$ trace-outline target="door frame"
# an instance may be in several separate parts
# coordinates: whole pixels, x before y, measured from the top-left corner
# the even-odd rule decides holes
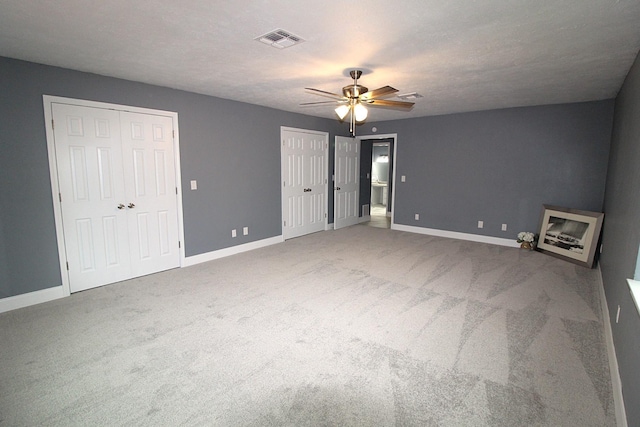
[[[176,176],[177,217],[178,221],[178,235],[180,243],[179,254],[180,267],[184,267],[185,257],[182,192],[180,164],[178,116],[177,112],[152,109],[71,98],[47,95],[43,95],[43,100],[46,136],[52,196],[57,245],[61,275],[63,296],[70,296],[70,282],[67,268],[66,249],[64,239],[64,231],[62,223],[62,208],[60,198],[57,164],[55,152],[55,141],[53,127],[52,104],[57,103],[79,106],[114,110],[145,114],[166,116],[171,117],[174,133],[174,164]]]
[[[391,188],[392,195],[390,203],[391,203],[391,216],[390,229],[395,229],[394,216],[395,209],[395,205],[397,180],[397,162],[398,140],[397,133],[392,133],[388,134],[381,134],[365,135],[355,136],[358,141],[365,140],[388,139],[393,139],[393,143],[394,147],[393,152],[393,167],[392,176],[393,176]]]
[[[325,193],[324,202],[325,215],[324,222],[324,229],[325,231],[329,229],[328,222],[328,200],[329,186],[331,175],[328,170],[329,158],[329,132],[321,131],[282,126],[280,128],[280,140],[279,145],[280,149],[281,171],[280,179],[281,187],[281,217],[280,221],[281,229],[281,233],[284,241],[284,224],[283,222],[285,217],[284,198],[284,187],[283,182],[285,175],[285,162],[282,142],[283,140],[283,133],[287,131],[292,132],[297,132],[323,136],[326,142],[324,151],[325,163],[325,170],[327,174],[324,193]]]

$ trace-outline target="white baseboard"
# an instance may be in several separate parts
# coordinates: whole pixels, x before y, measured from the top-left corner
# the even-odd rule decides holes
[[[57,286],[55,287],[41,290],[28,293],[0,299],[0,313],[9,311],[62,298],[66,296],[62,286]]]
[[[284,242],[284,236],[280,235],[270,238],[261,240],[235,246],[197,255],[186,257],[182,267],[186,267],[214,260],[233,255],[272,245]]]
[[[604,328],[605,341],[606,341],[612,386],[613,398],[615,410],[616,421],[616,425],[620,427],[628,427],[626,413],[618,364],[614,344],[612,330],[611,319],[604,289],[604,282],[600,265],[598,264],[597,269],[599,273],[600,283],[600,294]]]
[[[513,239],[498,238],[496,237],[457,232],[435,229],[397,224],[391,224],[391,229],[395,230],[441,237],[478,242],[511,247],[519,247],[519,244]]]

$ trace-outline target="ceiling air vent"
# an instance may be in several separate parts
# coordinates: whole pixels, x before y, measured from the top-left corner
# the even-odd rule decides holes
[[[254,39],[261,42],[272,46],[276,48],[282,49],[304,42],[304,40],[299,37],[281,29],[277,29]]]
[[[398,98],[405,100],[414,100],[420,98],[424,97],[423,96],[415,92],[411,92],[413,93],[408,93],[400,95],[397,95]]]

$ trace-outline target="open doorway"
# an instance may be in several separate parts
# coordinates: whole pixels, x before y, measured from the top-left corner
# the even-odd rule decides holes
[[[384,139],[371,139],[361,140],[361,199],[361,211],[362,223],[370,226],[382,228],[390,228],[392,207],[393,151],[394,137]]]

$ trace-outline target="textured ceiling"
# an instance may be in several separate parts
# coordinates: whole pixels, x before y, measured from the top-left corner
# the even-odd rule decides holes
[[[360,82],[371,89],[388,84],[399,89],[399,93],[417,92],[423,95],[410,112],[370,108],[370,121],[509,107],[607,99],[616,95],[640,47],[640,1],[614,0],[423,0],[346,2],[331,0],[233,0],[111,0],[93,3],[86,0],[1,0],[0,5],[0,55],[25,60],[180,89],[322,117],[336,117],[331,106],[300,107],[299,103],[325,100],[304,90],[307,86],[338,93],[349,82],[348,69],[359,68],[366,70]],[[253,39],[279,27],[305,39],[304,43],[285,49],[275,49]]]

